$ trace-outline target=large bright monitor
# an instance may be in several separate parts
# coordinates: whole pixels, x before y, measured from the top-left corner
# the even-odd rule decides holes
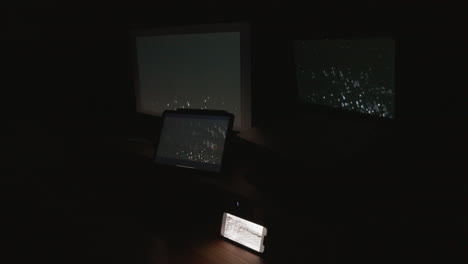
[[[224,24],[201,25],[178,27],[170,27],[134,32],[134,38],[136,50],[135,72],[136,88],[136,104],[138,112],[151,115],[160,116],[164,110],[172,110],[180,108],[224,110],[235,115],[234,127],[238,130],[251,128],[251,99],[250,92],[251,76],[249,32],[248,25],[240,23]]]
[[[395,118],[395,41],[390,38],[359,38],[355,39],[333,39],[311,40],[299,40],[295,41],[296,78],[299,92],[299,100],[306,103],[328,106],[388,118]]]

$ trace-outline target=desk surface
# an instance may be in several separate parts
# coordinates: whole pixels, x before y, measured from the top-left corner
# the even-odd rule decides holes
[[[263,194],[260,190],[250,183],[247,180],[246,176],[249,169],[245,166],[232,166],[231,171],[217,178],[211,177],[201,177],[197,179],[202,183],[208,184],[220,189],[231,193],[244,199],[252,201],[261,202],[263,199]],[[154,147],[150,144],[143,142],[130,142],[125,146],[123,146],[125,151],[133,153],[146,160],[150,163],[154,155]]]
[[[238,247],[228,242],[221,239],[199,239],[195,241],[182,241],[178,243],[160,240],[156,241],[152,258],[156,263],[167,264],[195,264],[199,263],[208,264],[217,264],[221,263],[228,264],[262,264],[266,263],[263,258],[259,256]]]
[[[456,233],[447,230],[454,217],[459,217],[454,213],[438,214],[433,213],[442,210],[435,202],[440,198],[423,201],[417,194],[430,198],[435,194],[410,187],[408,180],[400,184],[392,173],[393,181],[382,181],[383,175],[379,174],[376,181],[367,180],[361,184],[355,177],[349,177],[348,184],[331,181],[322,181],[304,186],[296,183],[290,191],[284,186],[284,193],[276,192],[275,208],[268,208],[267,218],[269,222],[264,224],[269,228],[269,241],[273,243],[266,246],[266,254],[261,258],[253,254],[245,254],[247,261],[241,257],[243,250],[217,238],[207,239],[185,239],[183,243],[167,241],[167,263],[232,263],[266,263],[334,263],[339,263],[338,259],[358,260],[362,263],[372,263],[378,258],[386,257],[385,263],[399,262],[410,263],[423,259],[428,260],[434,257],[447,260],[448,252],[453,252],[455,257],[460,251],[450,245],[460,245]],[[218,186],[220,190],[225,190],[249,197],[262,193],[255,189],[249,194],[249,184],[241,172],[237,177],[220,181],[213,179],[202,179],[207,183]],[[133,145],[139,155],[147,159],[152,156],[152,147],[143,145],[137,146]],[[291,233],[291,227],[305,227],[299,232]],[[211,225],[218,228],[219,220]],[[426,229],[425,224],[432,223],[431,227]],[[287,170],[288,176],[295,171]],[[309,190],[302,193],[296,190]],[[276,167],[270,171],[279,171]]]

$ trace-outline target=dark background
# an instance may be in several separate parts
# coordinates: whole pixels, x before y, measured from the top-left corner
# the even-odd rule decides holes
[[[3,14],[1,41],[7,46],[2,49],[2,61],[7,71],[2,81],[2,168],[2,217],[5,221],[5,251],[13,254],[16,263],[39,259],[118,263],[135,262],[134,256],[143,256],[148,244],[135,230],[158,229],[162,216],[177,215],[186,198],[182,193],[194,191],[182,183],[177,191],[164,188],[164,177],[153,178],[115,149],[129,137],[155,139],[160,119],[135,113],[133,81],[131,30],[168,25],[247,21],[252,23],[252,108],[254,125],[262,130],[256,137],[282,161],[282,167],[257,173],[268,177],[251,177],[252,181],[271,193],[278,209],[271,212],[284,222],[283,229],[276,222],[277,237],[287,237],[286,223],[295,221],[315,227],[290,242],[300,248],[285,247],[283,256],[294,256],[288,263],[304,263],[314,258],[330,263],[345,263],[348,259],[408,262],[434,261],[454,263],[466,256],[466,186],[463,182],[467,135],[464,127],[467,115],[464,70],[466,43],[461,5],[436,1],[360,1],[349,3],[334,1],[194,1],[188,4],[176,1],[147,3],[107,4],[62,3],[51,1],[6,4]],[[381,120],[320,107],[296,105],[292,39],[331,37],[355,37],[390,36],[396,38],[396,120]],[[126,238],[124,242],[107,243],[110,234]],[[209,201],[212,193],[200,191],[200,200]],[[166,195],[170,195],[169,203],[151,203]],[[283,244],[270,245],[270,251],[281,252]],[[106,256],[114,251],[127,253],[114,259]],[[270,156],[259,157],[259,163],[271,163]],[[190,211],[203,215],[207,207]],[[335,246],[329,246],[330,236],[336,240]],[[313,216],[314,209],[320,217]]]

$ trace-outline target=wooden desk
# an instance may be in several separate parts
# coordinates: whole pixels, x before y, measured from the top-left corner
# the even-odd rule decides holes
[[[246,200],[257,202],[263,202],[264,194],[253,185],[246,180],[246,170],[249,169],[242,166],[236,166],[227,176],[221,178],[205,177],[200,177],[198,180],[202,183],[210,185],[217,188],[234,194]],[[151,162],[151,160],[154,156],[154,146],[148,142],[130,142],[126,145],[121,147],[124,151],[138,155],[138,156]]]
[[[155,243],[155,247],[154,254],[151,259],[156,263],[167,264],[221,264],[262,264],[266,263],[261,257],[238,247],[228,242],[221,239],[211,238],[213,239],[183,240],[178,242],[174,241],[170,241],[168,242],[160,240]]]
[[[262,257],[246,250],[222,239],[219,233],[212,232],[207,238],[207,233],[198,232],[196,228],[191,228],[194,233],[188,234],[170,234],[162,238],[155,238],[151,258],[155,263],[170,264],[212,264],[261,264],[266,263]],[[225,177],[220,178],[206,177],[200,177],[195,180],[206,186],[210,186],[220,191],[227,192],[232,194],[245,200],[251,201],[256,204],[261,204],[263,200],[263,196],[261,192],[251,184],[247,180],[243,171],[246,168],[240,167],[235,169]],[[152,145],[144,142],[131,142],[127,145],[123,146],[123,150],[137,155],[150,163],[154,153],[154,149]],[[212,221],[211,226],[217,225],[221,226],[221,217],[218,222]],[[200,226],[199,230],[208,229]]]

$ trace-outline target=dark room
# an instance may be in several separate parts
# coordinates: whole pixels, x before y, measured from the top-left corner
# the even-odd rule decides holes
[[[312,1],[284,0],[195,1],[171,1],[98,3],[47,1],[20,1],[4,4],[1,40],[5,47],[2,58],[6,73],[2,83],[2,103],[1,172],[2,263],[228,264],[325,263],[467,263],[468,201],[467,169],[468,115],[466,72],[466,6],[452,1]]]

